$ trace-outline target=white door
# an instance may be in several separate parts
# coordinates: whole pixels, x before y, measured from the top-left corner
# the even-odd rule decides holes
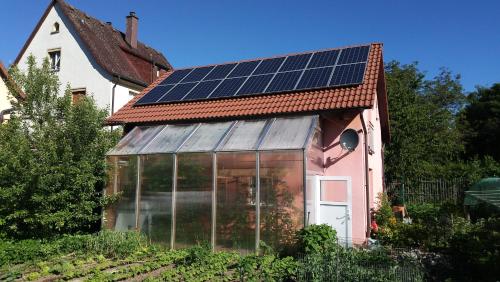
[[[318,223],[323,224],[328,224],[336,230],[339,243],[348,246],[352,244],[351,235],[352,228],[351,219],[351,182],[350,177],[342,177],[322,176],[317,179],[317,197],[319,205]]]

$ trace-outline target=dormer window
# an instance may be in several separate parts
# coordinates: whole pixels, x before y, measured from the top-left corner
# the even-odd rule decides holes
[[[56,49],[54,50],[49,50],[48,52],[52,70],[55,71],[59,71],[60,69],[61,50],[60,49]]]
[[[58,22],[55,22],[52,27],[51,34],[54,34],[59,33],[59,28],[60,26]]]

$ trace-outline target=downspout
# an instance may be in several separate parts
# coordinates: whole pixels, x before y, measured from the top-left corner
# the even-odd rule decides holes
[[[367,221],[366,238],[369,238],[371,229],[371,224],[370,203],[370,194],[369,175],[368,170],[369,172],[368,155],[368,143],[367,130],[363,114],[363,110],[361,110],[360,113],[360,117],[363,129],[364,145],[364,151],[365,157],[364,155],[365,169],[365,177],[366,197],[366,201]]]
[[[110,116],[113,115],[115,106],[115,90],[117,85],[121,80],[120,76],[116,76],[114,80],[114,84],[112,88],[111,99],[111,111]],[[110,128],[112,132],[113,130],[114,126],[111,126]]]
[[[3,123],[5,119],[4,120],[4,116],[10,114],[12,112],[12,108],[8,108],[10,109],[7,109],[0,111],[0,124],[2,124]]]

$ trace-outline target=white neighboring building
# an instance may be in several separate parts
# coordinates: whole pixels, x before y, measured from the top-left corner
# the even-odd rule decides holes
[[[7,70],[0,61],[0,124],[9,119],[13,107],[11,102],[17,100],[21,100],[25,98],[25,94],[19,89],[18,89],[17,93],[12,94],[9,90],[7,85],[10,81],[12,87],[14,83],[9,75]]]
[[[138,30],[138,17],[132,12],[126,17],[127,25],[126,34],[115,29],[110,23],[105,23],[91,17],[61,0],[52,0],[45,12],[15,60],[20,69],[25,69],[28,56],[32,53],[40,63],[46,56],[50,58],[53,70],[58,73],[61,84],[61,94],[69,83],[75,100],[81,95],[92,95],[99,107],[108,109],[109,113],[115,112],[123,106],[135,95],[151,83],[161,74],[172,69],[171,65],[161,53],[145,45],[137,40]]]

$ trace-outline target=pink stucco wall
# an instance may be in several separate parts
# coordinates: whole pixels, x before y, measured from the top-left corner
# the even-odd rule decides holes
[[[323,155],[323,171],[313,170],[308,170],[308,175],[312,175],[337,176],[341,177],[350,176],[352,183],[352,216],[351,220],[352,226],[352,242],[355,244],[362,244],[366,241],[367,220],[365,168],[365,156],[368,156],[370,196],[368,200],[371,207],[375,207],[378,193],[382,192],[383,188],[383,147],[379,117],[378,108],[375,107],[371,109],[367,109],[362,112],[369,135],[373,134],[373,138],[367,141],[371,149],[369,154],[365,154],[363,127],[359,110],[346,111],[326,114],[321,117],[321,124]],[[359,134],[359,143],[354,151],[349,152],[341,148],[339,141],[341,133],[348,128],[354,129]],[[308,158],[308,167],[317,167],[317,157],[313,158]]]

